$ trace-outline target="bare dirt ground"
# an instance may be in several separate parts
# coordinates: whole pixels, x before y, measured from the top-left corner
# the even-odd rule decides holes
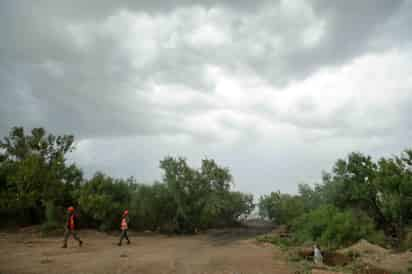
[[[349,252],[358,253],[360,260],[370,265],[383,269],[387,269],[397,273],[412,273],[412,251],[400,252],[396,252],[370,243],[365,240],[362,240],[357,243],[345,249],[340,250],[339,252],[344,254]]]
[[[207,234],[192,236],[166,236],[151,234],[131,234],[132,245],[116,246],[117,237],[93,231],[79,231],[80,236],[85,243],[80,248],[72,238],[69,242],[69,248],[61,249],[62,237],[40,237],[38,233],[23,232],[15,233],[0,233],[0,274],[35,273],[106,273],[110,274],[125,273],[160,274],[165,273],[188,274],[196,273],[209,274],[213,273],[238,274],[258,274],[275,273],[282,274],[293,273],[281,251],[274,246],[257,244],[254,239],[255,235],[244,233],[240,231],[215,231]]]

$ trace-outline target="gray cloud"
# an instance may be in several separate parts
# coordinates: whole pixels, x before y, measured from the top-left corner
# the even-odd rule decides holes
[[[31,3],[17,0],[0,2],[0,133],[3,137],[13,125],[42,126],[56,133],[73,133],[82,144],[74,157],[90,170],[101,168],[119,176],[141,175],[148,180],[157,176],[157,160],[170,153],[187,155],[193,161],[202,156],[211,156],[232,167],[242,190],[255,191],[249,184],[254,178],[261,183],[261,192],[268,190],[274,180],[287,191],[293,191],[296,182],[306,177],[313,178],[332,161],[347,150],[364,148],[372,154],[386,153],[407,145],[411,135],[409,110],[412,105],[411,56],[411,22],[412,6],[410,1],[333,1],[321,0],[305,1],[203,1],[196,3],[188,0],[148,1],[53,1],[42,0]],[[137,165],[126,166],[118,163],[122,158]],[[294,174],[295,168],[303,165],[302,176]],[[101,156],[110,150],[115,159]],[[120,142],[128,145],[120,148],[115,145]],[[135,153],[130,156],[128,147]]]

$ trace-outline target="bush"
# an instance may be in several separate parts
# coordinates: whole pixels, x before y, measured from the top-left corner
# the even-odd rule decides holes
[[[131,188],[127,181],[120,180],[116,180],[101,173],[96,173],[91,179],[82,186],[79,197],[79,202],[82,212],[86,215],[85,218],[93,220],[100,230],[105,231],[116,228],[118,228],[120,216],[124,209],[128,208],[129,205]]]
[[[176,206],[174,202],[173,197],[169,190],[165,184],[156,183],[152,185],[137,185],[135,190],[131,196],[131,201],[129,209],[129,212],[131,219],[130,225],[139,230],[151,230],[153,231],[159,229],[168,231],[168,228],[173,227],[174,221],[174,215],[176,211]]]
[[[365,213],[350,211],[351,210],[340,211],[332,206],[323,206],[319,208],[301,216],[295,220],[292,226],[293,235],[298,242],[314,241],[325,247],[332,248],[337,248],[343,246],[349,245],[363,238],[373,242],[379,241],[381,237],[379,232],[376,232],[373,220],[364,214]]]

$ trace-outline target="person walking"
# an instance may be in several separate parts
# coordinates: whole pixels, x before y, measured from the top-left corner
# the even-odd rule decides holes
[[[127,240],[127,244],[130,244],[130,241],[128,235],[128,225],[129,221],[128,210],[126,209],[123,213],[121,220],[121,222],[120,226],[121,232],[120,239],[118,245],[121,246],[122,244],[123,239],[125,239]]]
[[[68,213],[68,216],[66,221],[64,237],[64,242],[62,248],[67,248],[67,244],[68,238],[72,235],[74,239],[78,241],[80,247],[83,243],[82,241],[78,236],[75,230],[76,229],[77,221],[77,217],[74,212],[75,210],[73,206],[71,206],[67,209]]]

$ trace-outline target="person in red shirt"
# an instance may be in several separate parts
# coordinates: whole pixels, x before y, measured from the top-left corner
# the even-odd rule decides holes
[[[124,238],[127,240],[127,244],[130,244],[130,241],[128,235],[128,225],[129,221],[128,210],[126,209],[123,214],[121,219],[120,230],[121,228],[121,233],[120,240],[118,244],[120,247],[122,244],[122,242]]]
[[[79,242],[79,246],[82,246],[82,242],[83,243],[79,237],[78,236],[75,230],[76,228],[77,221],[77,217],[74,212],[75,211],[74,207],[70,206],[68,209],[68,215],[65,227],[64,239],[64,243],[62,247],[63,248],[67,248],[67,242],[70,235],[72,235],[74,239],[75,239]]]

